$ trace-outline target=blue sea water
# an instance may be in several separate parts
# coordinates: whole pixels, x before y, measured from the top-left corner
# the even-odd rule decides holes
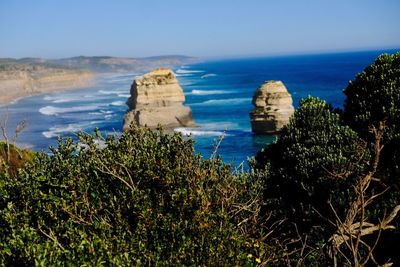
[[[195,139],[195,150],[206,158],[210,156],[220,136],[224,136],[218,150],[224,162],[231,163],[237,166],[244,162],[258,151],[275,140],[275,136],[255,136],[251,131],[249,113],[252,108],[251,99],[256,89],[266,80],[282,80],[292,95],[295,107],[297,107],[300,99],[310,95],[322,98],[336,107],[342,107],[345,96],[342,91],[352,79],[376,58],[380,53],[393,51],[371,51],[365,52],[256,58],[213,60],[190,65],[178,66],[175,71],[186,96],[186,104],[192,108],[194,118],[199,128],[180,128],[175,130],[190,135]],[[129,96],[130,86],[134,77],[141,73],[119,74],[98,77],[96,86],[85,89],[39,95],[22,99],[13,104],[0,108],[0,120],[4,121],[8,114],[8,128],[11,136],[16,124],[23,119],[27,119],[28,125],[18,139],[19,144],[37,151],[42,150],[48,151],[49,145],[56,145],[57,136],[68,137],[76,137],[76,132],[81,131],[92,132],[95,127],[108,134],[118,134],[122,131],[123,116],[127,109],[125,102]]]

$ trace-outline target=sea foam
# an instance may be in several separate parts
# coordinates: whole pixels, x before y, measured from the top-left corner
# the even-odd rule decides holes
[[[206,74],[201,76],[202,80],[203,79],[211,77],[214,77],[218,75],[211,73],[210,74]]]
[[[179,132],[183,135],[188,136],[192,135],[193,136],[220,136],[224,135],[225,136],[229,136],[229,134],[227,134],[222,131],[218,131],[202,130],[198,130],[190,128],[177,128],[173,131]]]
[[[81,124],[70,124],[66,125],[61,125],[50,127],[48,131],[41,132],[43,133],[41,134],[47,138],[51,138],[59,136],[62,133],[72,133],[77,132],[81,130],[83,125]]]
[[[41,114],[50,116],[53,115],[57,115],[63,113],[69,113],[94,110],[99,109],[100,105],[87,105],[85,106],[65,107],[61,107],[47,106],[40,108],[39,111]]]
[[[126,105],[125,101],[114,101],[110,104],[113,106],[125,106]]]
[[[204,106],[221,105],[225,105],[230,104],[230,105],[246,103],[247,102],[251,103],[252,98],[230,98],[228,99],[213,99],[198,103],[194,103],[190,105],[193,106]]]
[[[176,73],[181,74],[187,74],[198,73],[202,73],[205,71],[201,70],[194,70],[182,69],[178,69],[176,72]]]
[[[128,94],[117,94],[118,97],[124,98],[128,98],[132,95]]]
[[[84,97],[85,99],[86,97],[85,101],[89,101],[88,97],[74,96],[59,95],[57,96],[45,96],[43,100],[50,101],[53,103],[64,103],[73,102],[82,101]]]
[[[226,94],[233,93],[232,91],[218,90],[191,90],[193,91],[186,93],[189,95],[209,95]]]
[[[58,136],[64,133],[76,133],[83,130],[88,128],[92,128],[94,124],[95,125],[101,123],[105,122],[104,121],[96,120],[97,121],[92,121],[85,123],[75,123],[64,125],[58,125],[50,127],[47,131],[42,132],[42,135],[46,137],[47,138],[53,138]]]

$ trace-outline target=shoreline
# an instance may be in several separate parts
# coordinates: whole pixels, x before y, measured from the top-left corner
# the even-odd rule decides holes
[[[0,107],[6,107],[17,103],[22,99],[43,94],[67,91],[77,90],[89,88],[95,86],[97,83],[97,79],[99,75],[90,72],[89,76],[84,79],[78,79],[79,84],[74,84],[72,81],[70,85],[62,84],[66,81],[60,81],[59,83],[55,82],[54,84],[48,86],[38,87],[35,86],[35,90],[27,90],[24,88],[6,87],[0,88],[0,94],[7,90],[15,92],[14,94],[0,96]]]

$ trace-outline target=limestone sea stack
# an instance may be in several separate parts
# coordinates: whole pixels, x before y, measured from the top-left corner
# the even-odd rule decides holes
[[[183,105],[185,98],[183,91],[173,71],[167,68],[158,68],[142,76],[136,78],[133,82],[130,93],[131,95],[127,102],[129,109],[124,118],[124,131],[128,130],[131,124],[138,126],[146,126],[153,129],[160,125],[166,129],[171,129],[179,127],[191,127],[195,126],[192,117],[192,112],[190,108]]]
[[[285,86],[281,81],[266,81],[254,94],[252,102],[255,107],[250,113],[252,131],[257,134],[274,134],[279,132],[282,128],[282,127],[288,123],[291,116],[294,112],[294,110],[292,98]]]

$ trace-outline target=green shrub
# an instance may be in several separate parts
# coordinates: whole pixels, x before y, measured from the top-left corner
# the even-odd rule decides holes
[[[332,107],[318,98],[309,97],[300,101],[300,106],[295,112],[288,125],[283,128],[281,134],[275,143],[268,146],[255,157],[255,169],[262,169],[267,166],[268,171],[265,177],[265,188],[264,197],[268,205],[267,211],[273,210],[277,219],[283,219],[287,221],[278,233],[278,237],[290,237],[294,239],[300,236],[308,235],[308,241],[316,247],[325,245],[324,244],[334,230],[328,220],[336,220],[331,207],[331,204],[341,216],[353,194],[353,185],[358,174],[365,170],[369,157],[367,152],[365,155],[365,144],[360,140],[355,132],[348,127],[339,125],[339,115],[332,111]]]
[[[364,137],[368,136],[368,133],[371,126],[377,127],[381,121],[386,121],[389,128],[386,134],[389,140],[399,135],[400,131],[400,52],[392,55],[383,54],[376,59],[374,63],[364,69],[364,71],[358,74],[353,81],[350,81],[347,87],[344,91],[346,97],[344,105],[344,116],[345,122]]]
[[[398,191],[400,188],[400,89],[400,52],[392,55],[388,54],[384,54],[378,57],[375,62],[366,68],[356,76],[354,80],[350,82],[344,92],[346,96],[344,108],[344,117],[346,124],[359,133],[364,139],[371,139],[372,135],[368,132],[371,127],[377,127],[380,121],[385,121],[387,128],[384,140],[385,147],[382,153],[382,163],[379,169],[380,175],[385,177],[387,183],[396,186]]]
[[[363,170],[366,158],[364,154],[363,142],[358,138],[357,134],[348,127],[339,125],[339,115],[333,112],[331,107],[323,101],[317,98],[308,97],[300,102],[300,107],[295,112],[288,125],[284,127],[276,143],[272,144],[257,154],[256,159],[257,169],[269,164],[269,176],[266,181],[267,192],[265,194],[265,198],[275,197],[279,199],[280,210],[297,222],[305,226],[315,225],[316,217],[321,217],[315,212],[326,213],[328,201],[347,203],[349,193],[352,189],[350,185],[354,182],[354,177]],[[355,162],[360,162],[356,166]]]
[[[383,140],[384,147],[381,153],[381,158],[376,175],[386,192],[382,196],[384,200],[376,205],[376,217],[382,216],[382,213],[399,203],[400,195],[400,52],[393,54],[383,54],[376,59],[374,63],[367,67],[352,80],[344,91],[346,97],[344,107],[344,122],[357,132],[364,139],[368,141],[373,141],[373,136],[370,132],[371,127],[377,127],[381,121],[385,121],[386,127],[385,134]],[[383,234],[382,241],[385,245],[377,248],[384,255],[394,255],[400,262],[400,258],[396,251],[400,251],[400,246],[397,241],[400,236],[400,220],[396,219],[397,230],[387,234]],[[393,253],[389,253],[392,249]]]
[[[219,159],[212,161],[203,160],[193,152],[192,140],[184,140],[180,134],[171,135],[145,129],[133,129],[132,133],[125,133],[118,139],[108,136],[103,147],[100,137],[82,135],[78,144],[69,139],[52,150],[54,155],[38,154],[29,167],[20,172],[19,177],[12,179],[6,176],[0,177],[0,262],[4,265],[138,265],[244,265],[251,266],[270,257],[264,245],[255,239],[255,231],[251,232],[244,227],[256,215],[247,204],[247,210],[237,208],[242,203],[256,203],[256,181],[246,174],[231,175],[229,166],[221,163]]]
[[[311,265],[326,264],[325,260],[333,256],[322,249],[327,247],[328,240],[338,228],[335,222],[346,217],[355,198],[354,185],[372,169],[371,155],[377,153],[374,149],[375,136],[369,132],[373,127],[377,128],[383,120],[386,124],[383,139],[384,148],[379,153],[379,162],[377,171],[373,175],[374,179],[363,194],[374,197],[372,202],[362,211],[363,220],[376,225],[399,203],[400,195],[400,137],[400,53],[393,55],[382,55],[354,79],[345,90],[346,98],[343,120],[339,119],[339,114],[323,101],[310,97],[301,101],[300,107],[295,113],[290,122],[283,130],[276,143],[272,144],[257,154],[254,163],[255,168],[265,173],[264,197],[267,204],[265,212],[273,212],[277,219],[286,220],[276,232],[280,240],[290,239],[299,241],[290,244],[288,248],[295,252],[289,259],[295,262],[300,259]],[[375,260],[382,263],[390,258],[397,265],[400,261],[398,253],[400,248],[398,242],[400,221],[398,216],[391,222],[397,229],[372,234],[364,239],[363,248],[358,251],[361,257],[367,257],[369,250],[365,243],[374,249]],[[305,239],[310,247],[308,256],[299,255],[304,252]],[[349,250],[344,252],[350,254]]]
[[[385,177],[391,181],[389,183],[400,187],[400,86],[400,52],[392,55],[384,54],[378,57],[375,62],[366,68],[352,80],[344,91],[346,98],[344,106],[344,116],[345,122],[365,139],[371,139],[372,136],[369,131],[371,127],[377,127],[381,121],[385,121],[387,128],[384,140],[385,147],[382,153],[382,163],[380,167],[380,175]]]

